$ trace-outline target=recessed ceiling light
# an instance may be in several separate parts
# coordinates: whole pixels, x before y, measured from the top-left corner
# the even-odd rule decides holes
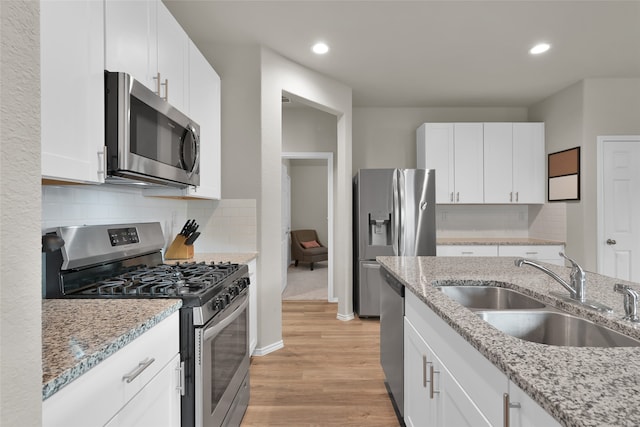
[[[534,55],[543,53],[549,50],[550,49],[550,45],[546,43],[540,43],[531,48],[529,52]]]
[[[329,47],[325,43],[319,42],[312,46],[312,51],[317,54],[324,54],[328,52],[329,51]]]

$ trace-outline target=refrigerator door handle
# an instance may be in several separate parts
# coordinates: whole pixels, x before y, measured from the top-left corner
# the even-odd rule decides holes
[[[394,255],[399,255],[399,249],[398,234],[400,223],[399,200],[400,195],[399,194],[398,170],[394,170],[392,177],[392,217],[391,238],[393,250]]]
[[[406,208],[405,199],[406,196],[405,191],[405,176],[403,170],[397,169],[396,171],[397,177],[398,201],[398,217],[399,217],[397,233],[398,235],[398,247],[397,256],[405,256],[405,241],[404,243],[405,223],[406,220],[405,215],[405,206]]]

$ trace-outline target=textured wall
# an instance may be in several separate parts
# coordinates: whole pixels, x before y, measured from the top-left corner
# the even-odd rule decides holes
[[[41,424],[41,398],[42,384],[41,351],[40,199],[40,109],[39,2],[2,0],[0,6],[0,246],[0,426],[37,426]]]

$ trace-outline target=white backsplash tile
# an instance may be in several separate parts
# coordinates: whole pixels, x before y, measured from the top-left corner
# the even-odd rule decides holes
[[[438,205],[436,209],[436,220],[437,236],[445,238],[466,237],[528,237],[528,207],[524,205]]]
[[[166,247],[173,240],[188,218],[196,219],[200,226],[201,237],[195,243],[195,252],[254,252],[257,246],[256,200],[238,200],[234,199],[215,201],[187,201],[176,199],[149,197],[143,196],[141,189],[109,186],[42,186],[42,230],[60,226],[126,223],[135,222],[160,222],[165,237]]]

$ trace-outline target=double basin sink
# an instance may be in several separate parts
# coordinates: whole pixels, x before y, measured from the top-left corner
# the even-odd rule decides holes
[[[550,307],[540,301],[508,288],[488,286],[463,286],[450,285],[436,287],[450,298],[473,311],[482,319],[497,329],[507,334],[520,339],[537,343],[559,346],[590,347],[633,347],[640,346],[640,341],[587,320]]]

